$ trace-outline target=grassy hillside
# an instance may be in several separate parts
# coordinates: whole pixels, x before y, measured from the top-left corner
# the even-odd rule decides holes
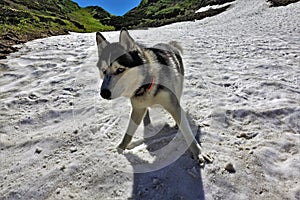
[[[54,35],[65,34],[69,31],[78,32],[89,32],[114,30],[114,26],[103,25],[96,17],[100,15],[110,16],[110,14],[103,10],[97,10],[97,14],[95,13],[93,8],[81,8],[75,3],[70,0],[25,0],[27,1],[19,0],[0,0],[0,57],[4,58],[6,54],[15,50],[11,45],[38,38]]]
[[[19,0],[4,0],[0,1],[1,9],[0,15],[1,25],[23,26],[21,27],[27,26],[26,22],[30,22],[32,26],[33,26],[39,30],[44,31],[42,27],[48,28],[61,29],[73,31],[88,31],[88,29],[99,30],[110,30],[114,28],[112,27],[104,26],[97,20],[92,16],[91,9],[85,8],[81,8],[75,3],[70,0],[25,0],[27,1]],[[111,15],[102,9],[99,13],[101,12],[105,15]]]
[[[114,26],[117,30],[123,27],[132,28],[138,28],[155,27],[164,25],[176,22],[184,21],[188,21],[197,19],[201,19],[218,14],[226,10],[230,6],[217,9],[213,10],[213,9],[207,11],[203,13],[195,13],[195,11],[202,7],[210,5],[224,4],[225,3],[235,1],[233,0],[142,0],[139,6],[133,9],[127,13],[123,16],[113,16],[109,18],[101,19],[102,23]],[[271,2],[271,6],[283,6],[287,5],[291,3],[297,2],[300,0],[265,0]]]
[[[114,28],[113,26],[103,25],[96,17],[96,13],[93,13],[93,8],[90,7],[78,9],[69,14],[70,19],[74,22],[74,21],[78,22],[85,27],[81,27],[82,30],[75,29],[71,31],[84,32],[90,32],[103,31],[114,30]],[[101,13],[98,13],[98,15],[101,15]],[[110,16],[110,14],[106,13],[106,14]]]
[[[104,23],[112,25],[119,29],[124,26],[131,28],[154,27],[172,23],[180,21],[185,21],[197,19],[201,19],[205,17],[214,15],[221,12],[226,8],[218,10],[211,10],[206,13],[200,13],[196,14],[195,11],[204,6],[211,5],[220,4],[233,1],[234,0],[170,0],[142,0],[141,4],[123,16],[115,16],[111,17],[110,21],[101,21]]]

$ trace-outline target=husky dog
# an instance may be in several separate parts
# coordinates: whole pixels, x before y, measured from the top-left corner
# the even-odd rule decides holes
[[[113,43],[108,42],[101,33],[97,32],[96,37],[99,59],[97,65],[100,75],[103,80],[101,88],[101,94],[102,98],[109,100],[124,96],[130,98],[132,106],[132,110],[130,122],[124,137],[118,147],[118,151],[125,150],[128,146],[132,139],[133,135],[143,119],[145,126],[150,124],[150,120],[148,107],[159,104],[172,115],[184,136],[185,139],[194,158],[198,160],[202,166],[206,160],[210,161],[209,157],[201,154],[201,148],[194,136],[191,129],[184,111],[180,104],[180,98],[182,94],[184,70],[183,63],[181,55],[182,51],[181,47],[175,42],[171,42],[168,44],[161,43],[149,48],[147,48],[136,43],[124,27],[120,33],[119,42]]]

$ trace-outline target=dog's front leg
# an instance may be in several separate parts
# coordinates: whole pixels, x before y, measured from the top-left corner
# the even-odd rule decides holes
[[[119,144],[118,149],[120,151],[122,151],[126,149],[128,145],[131,141],[133,136],[141,122],[144,117],[145,114],[147,110],[146,108],[135,108],[133,107],[132,111],[131,116],[127,130],[125,134],[121,143]]]

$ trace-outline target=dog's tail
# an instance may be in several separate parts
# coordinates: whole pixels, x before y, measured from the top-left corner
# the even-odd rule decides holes
[[[182,54],[183,54],[183,49],[180,44],[176,41],[172,41],[168,43],[170,44],[170,45],[174,47]]]

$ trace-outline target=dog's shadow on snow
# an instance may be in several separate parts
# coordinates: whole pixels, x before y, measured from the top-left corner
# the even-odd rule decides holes
[[[205,199],[201,174],[201,170],[197,161],[193,160],[189,151],[187,151],[182,153],[177,160],[161,168],[162,169],[152,170],[150,166],[148,170],[141,172],[136,163],[143,163],[148,162],[136,154],[129,151],[124,155],[132,165],[134,173],[134,177],[132,197],[128,199],[136,200],[161,199],[187,199],[200,200]],[[170,126],[166,124],[157,134],[144,140],[144,142],[147,146],[147,149],[150,153],[162,147],[173,139],[178,132],[178,129]],[[198,140],[202,132],[188,116],[188,118],[194,134],[198,132],[196,136]],[[161,138],[164,142],[159,142]],[[182,142],[185,142],[182,136]],[[163,155],[166,157],[169,155]]]

